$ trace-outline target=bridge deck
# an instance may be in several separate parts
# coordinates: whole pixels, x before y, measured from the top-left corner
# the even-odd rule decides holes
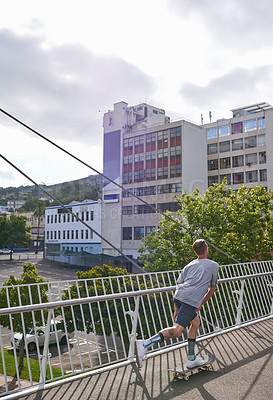
[[[272,399],[273,387],[272,373],[273,367],[273,319],[269,319],[216,337],[199,342],[197,346],[199,354],[212,353],[216,355],[216,361],[213,365],[213,371],[203,371],[191,376],[188,381],[181,380],[175,381],[172,374],[168,369],[186,359],[186,349],[182,348],[168,353],[149,358],[140,371],[134,363],[106,372],[81,379],[33,394],[25,396],[21,393],[20,399],[33,400],[56,400],[60,399],[67,400],[79,399],[83,400],[108,399],[112,400],[151,399],[162,399],[171,400],[175,399],[208,400],[224,400],[228,399],[237,400]]]

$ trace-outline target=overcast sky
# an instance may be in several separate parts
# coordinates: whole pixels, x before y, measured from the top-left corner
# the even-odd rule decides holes
[[[204,122],[208,122],[210,110],[213,120],[231,116],[230,109],[263,101],[273,104],[273,0],[228,0],[221,2],[214,0],[139,0],[135,2],[128,0],[57,0],[10,0],[2,4],[0,16],[0,108],[6,111],[67,149],[102,173],[102,114],[113,107],[113,102],[126,101],[130,106],[145,102],[164,109],[171,119],[185,118],[199,124],[203,113]],[[51,184],[84,177],[94,173],[71,159],[20,126],[0,112],[0,136],[1,154],[15,164],[38,183]],[[0,158],[0,187],[27,185],[28,181]]]

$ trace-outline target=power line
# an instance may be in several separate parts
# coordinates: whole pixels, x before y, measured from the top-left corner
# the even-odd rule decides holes
[[[43,135],[12,115],[1,108],[0,107],[0,111],[4,114],[35,134],[60,150],[93,171],[116,186],[125,191],[133,197],[134,197],[143,203],[151,209],[157,213],[163,216],[176,224],[181,228],[187,231],[194,236],[198,238],[202,237],[190,229],[177,221],[173,218],[147,202],[143,199],[131,192],[122,185],[119,184],[113,180],[97,170],[76,156]],[[237,263],[240,263],[236,259],[216,246],[206,239],[206,242],[212,247]]]
[[[16,166],[10,161],[1,154],[0,153],[0,157],[20,173],[30,181],[37,187],[42,190],[45,194],[52,198],[55,201],[68,213],[75,217],[77,221],[79,221],[85,226],[93,232],[99,237],[103,240],[115,250],[120,254],[126,258],[127,260],[138,268],[142,269],[144,273],[144,271],[137,263],[117,248],[100,234],[75,214],[60,201],[32,179],[20,169]]]

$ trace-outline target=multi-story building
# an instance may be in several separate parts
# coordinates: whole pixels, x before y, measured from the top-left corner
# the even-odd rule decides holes
[[[26,226],[31,228],[31,232],[30,239],[31,237],[30,249],[32,250],[39,251],[43,251],[44,241],[45,219],[44,215],[39,216],[41,217],[35,216],[33,212],[24,212],[19,214],[23,216],[26,218]]]
[[[135,258],[139,255],[137,251],[141,244],[141,238],[158,226],[161,215],[150,208],[149,203],[164,213],[167,209],[176,213],[178,204],[173,196],[187,190],[190,194],[197,185],[204,193],[207,185],[206,135],[203,128],[184,120],[173,122],[166,116],[164,110],[145,104],[130,107],[124,102],[114,104],[114,110],[110,111],[104,115],[104,175],[116,182],[123,185],[129,192],[123,191],[112,183],[106,181],[103,192],[102,215],[102,236],[126,254]],[[102,241],[102,252],[107,254],[118,255],[108,244]],[[130,192],[144,200],[147,204],[129,194]]]
[[[227,184],[236,190],[243,184],[251,188],[254,184],[261,185],[273,190],[273,160],[271,156],[273,149],[273,107],[264,102],[232,110],[232,118],[228,119],[221,119],[215,122],[204,125],[207,132],[208,181],[208,186],[215,182],[220,183],[226,178]]]
[[[82,253],[97,254],[101,252],[101,241],[100,237],[87,227],[80,221],[76,218],[79,218],[100,235],[101,233],[101,201],[86,200],[82,202],[72,202],[66,206],[67,209],[73,212],[74,216],[60,206],[47,207],[45,210],[45,257],[51,259],[53,256],[56,261],[64,262],[73,261],[70,256],[69,260],[64,256],[65,251],[69,251],[70,255],[76,257]]]

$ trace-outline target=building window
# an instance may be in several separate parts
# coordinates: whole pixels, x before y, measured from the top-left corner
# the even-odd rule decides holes
[[[243,155],[238,155],[240,156],[233,156],[232,159],[232,164],[233,168],[237,167],[241,167],[244,166],[244,160]]]
[[[81,239],[84,239],[84,230],[82,228],[81,233]]]
[[[243,184],[244,182],[244,173],[242,172],[238,173],[233,173],[233,184]]]
[[[232,134],[236,134],[244,132],[243,131],[243,122],[238,122],[233,124],[232,125]]]
[[[158,170],[158,179],[167,179],[168,177],[168,166],[163,166],[165,167],[159,167]]]
[[[63,232],[63,239],[65,239],[65,229]]]
[[[74,230],[71,230],[71,238],[73,241],[74,237]]]
[[[53,215],[51,215],[51,223],[53,223]]]
[[[94,211],[90,211],[90,220],[93,221],[94,219]]]
[[[267,181],[267,170],[265,169],[263,170],[261,170],[259,171],[260,175],[260,181]]]
[[[263,117],[259,118],[258,119],[258,129],[264,129],[265,127],[265,118]]]
[[[144,237],[144,227],[142,226],[138,227],[137,225],[135,228],[134,226],[134,240],[141,240],[142,237]]]
[[[219,143],[220,153],[226,152],[230,151],[230,141],[223,141],[225,142],[221,142]]]
[[[67,239],[70,239],[70,231],[68,229],[67,234]]]
[[[148,205],[144,204],[140,204],[142,205],[135,205],[134,208],[134,214],[144,214],[155,213],[155,210]],[[151,204],[151,206],[155,207],[155,204]]]
[[[244,131],[247,132],[252,131],[257,129],[257,123],[256,119],[250,119],[252,120],[248,120],[244,122]]]
[[[248,148],[253,148],[257,146],[257,136],[249,136],[251,137],[246,137],[245,140],[245,146],[246,150]]]
[[[232,140],[232,151],[241,150],[243,149],[243,140],[242,138],[240,139],[236,139]]]
[[[89,219],[89,211],[86,211],[86,221],[90,220]]]
[[[50,238],[52,241],[53,237],[53,231],[51,231],[50,234]]]
[[[231,174],[221,174],[220,177],[220,183],[222,183],[225,177],[227,185],[231,185]]]
[[[122,209],[122,215],[132,215],[133,213],[133,207],[131,206],[123,206]]]
[[[217,170],[218,168],[218,159],[213,159],[215,160],[208,160],[208,169],[209,171],[213,170]]]
[[[245,157],[245,165],[249,166],[257,164],[257,153],[252,153],[250,154],[246,154]]]
[[[87,229],[86,228],[85,235],[85,239],[88,239],[88,234],[89,230]]]
[[[76,230],[75,233],[75,239],[78,239],[78,230]]]
[[[82,211],[81,216],[82,221],[84,221],[84,211],[83,213]]]
[[[246,183],[250,183],[257,182],[258,180],[258,171],[247,171],[246,174]]]
[[[214,176],[209,176],[208,179],[208,186],[210,186],[214,183],[218,183],[218,175]]]
[[[143,182],[144,180],[144,170],[139,170],[141,171],[135,171],[134,176],[134,182]]]
[[[231,161],[230,157],[226,157],[228,158],[220,158],[220,169],[224,169],[232,167],[231,166]]]
[[[210,154],[217,154],[218,152],[218,143],[210,143],[212,144],[208,144],[207,147],[207,152],[208,156]]]
[[[171,202],[167,203],[158,203],[158,211],[162,212],[163,213],[167,211],[175,212],[180,208],[180,204],[177,202]]]
[[[123,198],[127,198],[132,197],[133,189],[134,188],[129,188],[125,190],[123,188],[122,192],[122,196]]]
[[[156,227],[154,226],[146,226],[145,229],[145,236],[146,236],[152,232]]]
[[[261,134],[263,135],[258,135],[258,144],[259,148],[260,146],[264,146],[266,145],[266,141],[265,134]]]
[[[132,227],[123,227],[123,240],[132,240]]]
[[[182,169],[181,164],[177,164],[179,165],[171,165],[170,168],[170,176],[171,178],[176,177],[180,177],[182,173]]]
[[[61,238],[61,233],[62,232],[58,231],[58,240],[62,239]]]
[[[47,219],[47,224],[51,223],[50,222],[50,216],[48,214]]]
[[[136,196],[140,196],[155,195],[156,193],[156,186],[149,186],[145,187],[141,187],[137,188],[134,189],[134,193]]]
[[[260,152],[259,155],[259,164],[263,164],[266,163],[266,152],[264,151],[262,152]]]
[[[207,131],[207,139],[210,139],[217,138],[217,128],[215,127],[211,128],[208,128]]]
[[[219,137],[226,136],[230,134],[230,125],[221,125],[223,126],[219,126]]]
[[[149,168],[151,169],[146,169],[145,172],[145,180],[147,181],[151,181],[156,179],[156,169],[154,168]]]
[[[171,184],[167,184],[159,185],[157,187],[157,193],[160,194],[169,193],[173,193],[182,192],[182,183],[175,183]]]
[[[132,183],[132,172],[123,172],[123,182],[124,184],[128,183]]]
[[[54,220],[56,225],[57,221],[57,214],[56,214]]]
[[[47,239],[49,239],[49,231],[47,231]]]
[[[170,129],[170,146],[175,146],[181,144],[181,134],[182,134],[181,130],[181,126],[173,128]]]

